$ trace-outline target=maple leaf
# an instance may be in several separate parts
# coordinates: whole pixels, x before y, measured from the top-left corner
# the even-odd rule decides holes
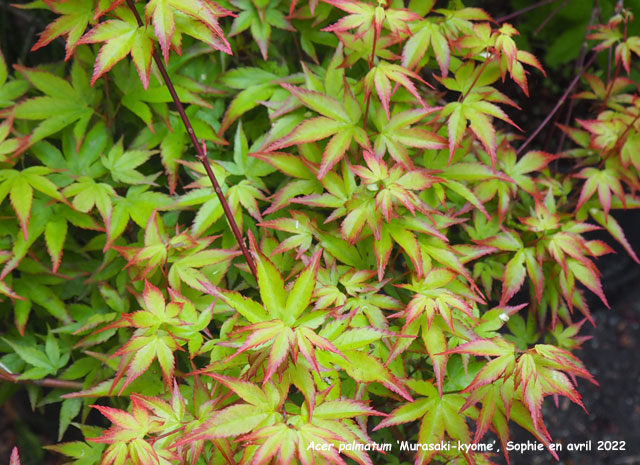
[[[315,354],[315,347],[335,353],[340,353],[329,341],[318,335],[309,327],[305,325],[303,314],[310,304],[319,266],[320,252],[315,253],[309,265],[298,277],[294,283],[288,296],[285,293],[284,280],[273,264],[265,255],[258,251],[256,245],[252,242],[257,258],[257,274],[262,305],[235,292],[223,290],[205,283],[201,283],[209,294],[215,295],[249,321],[250,325],[239,328],[235,334],[250,333],[232,358],[236,357],[246,351],[260,346],[269,351],[269,358],[264,377],[263,384],[267,382],[290,354],[296,362],[298,351],[318,373],[319,369]],[[327,314],[320,314],[320,318],[325,319]]]
[[[430,19],[420,21],[418,28],[414,33],[406,42],[403,49],[402,58],[402,65],[410,69],[417,68],[419,63],[425,55],[430,46],[431,46],[443,77],[448,76],[450,56],[451,52],[445,28]]]
[[[595,208],[589,210],[590,215],[614,237],[622,246],[636,263],[640,263],[640,260],[635,253],[619,224],[613,216],[605,216],[603,212]]]
[[[330,169],[342,159],[354,139],[362,148],[370,149],[370,143],[367,135],[363,128],[358,124],[361,117],[360,105],[355,101],[355,105],[349,105],[342,103],[330,96],[321,93],[300,88],[286,84],[281,85],[306,106],[322,115],[305,121],[296,127],[292,133],[276,142],[269,147],[269,152],[293,145],[311,142],[331,137],[325,148],[317,176],[320,180],[328,173]],[[346,85],[344,91],[344,102],[354,101],[354,96]]]
[[[627,138],[620,152],[622,165],[626,170],[631,165],[640,171],[640,132],[632,132]],[[0,155],[2,148],[2,144],[0,144]]]
[[[389,169],[384,161],[368,151],[364,151],[364,159],[368,167],[353,164],[350,168],[363,182],[369,191],[375,191],[376,207],[388,223],[391,219],[392,213],[397,208],[398,204],[402,205],[414,216],[416,211],[425,211],[422,202],[414,191],[423,191],[438,181],[425,170],[417,169],[405,170],[399,165],[395,165]]]
[[[209,0],[176,0],[171,3],[174,8],[188,16],[184,21],[181,15],[176,17],[177,25],[177,29],[191,36],[208,44],[216,50],[219,50],[230,55],[232,54],[231,48],[223,33],[218,21],[219,17],[233,16],[232,12]]]
[[[106,465],[116,464],[117,465],[126,463],[130,461],[136,465],[161,465],[168,457],[160,457],[159,453],[150,442],[146,441],[145,437],[162,429],[162,422],[154,416],[150,415],[149,411],[138,398],[133,395],[131,399],[132,413],[110,407],[95,405],[91,405],[114,424],[99,437],[87,439],[92,442],[109,444],[103,454],[102,463]]]
[[[94,19],[94,2],[91,0],[70,0],[62,2],[51,2],[47,3],[47,7],[61,16],[50,23],[40,35],[40,39],[32,46],[31,51],[35,51],[42,47],[47,45],[60,36],[66,35],[65,50],[65,61],[71,57],[81,37],[92,19]]]
[[[524,249],[519,249],[505,266],[503,279],[502,294],[500,302],[500,305],[504,305],[507,301],[513,297],[522,286],[526,275],[525,260],[526,257]]]
[[[77,44],[100,43],[104,42],[97,56],[91,81],[92,86],[98,78],[108,71],[118,62],[130,54],[136,67],[144,88],[148,89],[153,49],[153,39],[148,29],[143,26],[139,27],[131,11],[126,8],[119,8],[115,11],[120,19],[108,20],[100,23],[80,38]]]
[[[517,388],[521,389],[523,402],[528,408],[535,428],[541,435],[551,439],[543,423],[541,408],[543,398],[548,395],[562,395],[584,408],[580,396],[575,389],[572,383],[565,373],[585,378],[593,383],[597,384],[579,360],[567,351],[551,345],[538,344],[518,358],[514,374]]]
[[[426,109],[426,105],[413,83],[409,78],[415,79],[430,87],[432,87],[416,73],[401,66],[384,61],[380,61],[377,65],[373,67],[366,76],[364,81],[365,95],[365,100],[367,100],[374,86],[386,114],[388,120],[390,117],[390,111],[389,106],[393,91],[391,81],[396,82],[396,86],[401,85]]]
[[[76,77],[71,84],[66,80],[48,72],[35,69],[31,69],[16,65],[16,70],[23,74],[31,84],[45,95],[33,97],[18,103],[15,107],[13,114],[15,118],[41,121],[26,138],[19,151],[24,150],[33,144],[45,138],[74,123],[74,134],[77,144],[81,144],[89,122],[93,114],[92,104],[97,100],[98,94],[91,88],[82,84],[85,73],[77,60],[72,66],[72,74]]]
[[[547,75],[539,62],[534,55],[526,51],[518,50],[512,36],[519,34],[509,23],[504,23],[494,36],[494,45],[496,53],[500,55],[500,66],[503,77],[507,70],[512,78],[521,88],[527,96],[529,95],[527,79],[522,63],[535,67],[545,75]]]
[[[0,203],[8,195],[21,227],[24,239],[27,240],[28,236],[28,229],[32,208],[34,193],[34,189],[46,195],[48,197],[66,203],[65,199],[59,191],[57,186],[46,176],[54,171],[44,166],[33,166],[20,171],[11,169],[6,169],[0,170]]]
[[[604,212],[605,221],[607,219],[611,205],[612,192],[624,205],[625,199],[625,195],[617,170],[613,167],[606,167],[603,171],[592,167],[588,167],[581,170],[575,177],[586,179],[581,191],[576,208],[578,211],[591,197],[597,190],[599,200]]]
[[[628,74],[630,72],[631,56],[631,50],[640,57],[640,38],[637,36],[628,36],[626,31],[629,18],[625,18],[620,14],[616,14],[611,17],[607,24],[600,24],[592,28],[597,31],[587,36],[588,39],[600,40],[602,42],[594,47],[594,50],[599,51],[610,48],[617,43],[615,50],[615,61],[616,65],[622,65]],[[619,26],[624,22],[624,33]]]
[[[354,350],[344,351],[344,359],[335,359],[356,382],[367,383],[377,382],[381,384],[389,390],[398,394],[408,401],[413,401],[412,397],[405,387],[405,382],[393,375],[389,369],[385,366],[376,358],[364,352]]]
[[[628,126],[618,115],[615,111],[604,111],[599,114],[597,120],[577,120],[579,124],[585,128],[591,134],[591,147],[599,150],[608,151],[612,150],[618,144],[619,140],[626,131]]]
[[[413,163],[406,147],[431,150],[437,150],[446,147],[446,139],[439,136],[420,127],[412,126],[439,108],[431,108],[427,110],[409,110],[395,113],[390,119],[375,118],[375,123],[380,132],[375,138],[374,145],[374,152],[380,159],[387,152],[397,162],[408,168],[412,167]]]
[[[470,303],[466,301],[473,293],[460,282],[456,280],[458,276],[455,272],[445,268],[434,268],[427,271],[421,280],[415,280],[410,284],[399,286],[411,290],[414,294],[406,309],[402,313],[405,318],[405,328],[409,325],[424,312],[426,314],[428,327],[430,328],[437,311],[449,327],[453,331],[453,309],[460,311],[475,320]],[[477,296],[472,301],[482,301]]]
[[[497,379],[502,378],[507,379],[513,374],[515,365],[515,346],[511,343],[499,336],[491,339],[479,339],[462,344],[455,348],[447,350],[447,354],[457,353],[474,355],[484,357],[496,357],[483,366],[463,392],[472,392],[484,386],[494,383]]]
[[[127,343],[114,353],[114,356],[125,356],[126,364],[121,364],[112,386],[114,388],[126,369],[126,379],[120,390],[120,394],[132,382],[146,371],[153,361],[157,359],[166,385],[171,387],[175,363],[174,351],[179,349],[184,342],[178,343],[177,339],[180,335],[179,326],[196,323],[182,321],[182,314],[189,312],[188,308],[191,304],[175,298],[167,304],[163,292],[145,280],[145,286],[140,303],[142,310],[129,314],[123,314],[121,319],[102,329],[101,331],[114,327],[122,327],[131,326],[136,328],[133,336]],[[203,329],[209,321],[205,321],[196,331]]]
[[[111,149],[106,157],[101,158],[101,162],[110,172],[113,179],[118,182],[131,185],[140,184],[152,184],[157,175],[145,176],[135,169],[146,162],[154,153],[150,151],[136,150],[124,150],[121,138]]]
[[[433,222],[424,215],[417,214],[415,217],[392,218],[389,222],[382,224],[378,238],[374,237],[374,251],[377,263],[379,280],[384,275],[384,271],[388,263],[393,245],[396,242],[408,257],[413,265],[416,273],[419,278],[423,275],[423,259],[421,245],[416,236],[417,233],[436,237],[446,242],[447,238],[434,226]],[[367,221],[377,220],[373,218]]]
[[[444,16],[440,18],[429,17],[418,22],[413,30],[413,34],[404,44],[402,55],[402,65],[410,69],[415,69],[422,61],[427,51],[431,47],[439,66],[442,78],[448,76],[451,53],[451,42],[457,38],[461,31],[471,31],[473,26],[472,21],[490,21],[491,19],[484,11],[476,8],[463,8],[456,10],[449,10],[439,9],[435,11]]]
[[[275,171],[277,167],[268,161],[272,155],[262,158],[256,154],[253,150],[257,144],[254,143],[250,148],[243,126],[242,121],[239,121],[236,130],[233,141],[233,161],[218,160],[219,164],[224,167],[227,172],[233,175],[242,176],[253,181],[254,185],[263,189],[267,189],[261,181],[261,178]]]
[[[248,179],[244,179],[238,183],[228,188],[226,195],[227,199],[236,219],[239,228],[242,228],[243,223],[242,218],[242,210],[241,206],[254,218],[259,221],[263,220],[259,209],[257,200],[266,200],[266,197],[260,188],[262,184]]]
[[[517,127],[501,108],[494,104],[480,99],[476,94],[470,94],[461,102],[451,102],[444,107],[442,114],[448,117],[449,157],[451,162],[455,151],[463,137],[467,127],[467,120],[469,121],[471,130],[481,142],[485,149],[490,154],[492,166],[496,165],[496,157],[497,141],[495,129],[491,121],[490,117],[495,117]]]
[[[164,230],[164,225],[160,216],[154,211],[149,218],[145,228],[144,241],[144,247],[118,246],[111,247],[122,254],[128,261],[127,267],[137,265],[145,264],[145,267],[136,278],[141,279],[165,263],[168,255],[168,239]]]
[[[530,151],[516,161],[515,153],[511,150],[504,152],[500,165],[504,172],[515,184],[526,192],[535,197],[540,196],[536,182],[532,175],[545,169],[553,160],[557,159],[557,156],[541,151]]]
[[[376,39],[380,37],[383,26],[387,26],[393,36],[400,37],[411,34],[407,22],[421,18],[419,16],[407,9],[394,9],[390,8],[386,9],[380,5],[376,6],[353,0],[322,0],[350,14],[339,20],[334,24],[323,29],[323,31],[342,32],[352,29],[357,29],[356,38],[362,36],[368,31],[373,30],[375,34]]]
[[[275,410],[283,400],[272,382],[265,384],[265,391],[250,383],[212,374],[209,374],[219,382],[225,385],[247,403],[234,404],[217,411],[203,422],[194,432],[178,442],[178,445],[195,440],[209,439],[210,440],[243,435],[261,426],[281,420],[283,416]],[[273,406],[273,401],[278,402]]]
[[[196,247],[190,249],[185,253],[175,254],[177,255],[170,254],[167,262],[171,264],[168,275],[169,284],[175,289],[180,289],[182,282],[195,289],[204,290],[200,282],[209,282],[210,280],[207,275],[211,276],[210,269],[215,268],[214,274],[218,274],[222,275],[226,270],[233,258],[241,254],[241,252],[236,250],[207,249],[200,250],[211,243],[211,239],[199,240],[200,244]],[[223,278],[223,275],[215,278],[217,282]],[[179,234],[173,238],[179,238]]]
[[[125,231],[130,220],[142,228],[146,228],[149,220],[152,214],[155,210],[161,210],[169,206],[171,202],[170,197],[164,193],[149,190],[149,185],[141,185],[137,186],[131,186],[127,191],[126,195],[113,199],[113,207],[109,224],[107,231],[107,240],[104,250],[108,249],[119,236]]]
[[[353,418],[363,419],[367,416],[383,416],[384,414],[373,409],[362,402],[342,397],[329,399],[321,396],[320,401],[312,416],[310,411],[305,408],[301,409],[300,415],[292,418],[289,424],[294,427],[298,435],[298,457],[304,463],[312,463],[313,455],[308,446],[313,440],[317,445],[327,442],[334,445],[333,451],[318,452],[332,463],[346,464],[339,455],[334,448],[341,449],[340,444],[367,443],[368,439],[362,426],[355,423]],[[341,453],[362,465],[371,465],[371,460],[366,452],[354,448],[344,447]]]
[[[65,197],[69,198],[73,197],[71,204],[74,209],[83,213],[89,213],[95,206],[100,214],[106,227],[109,228],[110,220],[113,206],[112,202],[112,198],[116,196],[114,188],[109,184],[95,182],[93,178],[88,176],[81,176],[74,183],[67,186],[62,191]]]
[[[51,258],[52,264],[52,272],[57,272],[61,263],[64,245],[67,237],[68,225],[66,218],[57,218],[48,222],[45,228],[45,241],[47,246],[47,250]]]
[[[631,102],[633,97],[628,93],[623,92],[634,85],[633,81],[621,76],[614,79],[607,85],[598,77],[588,73],[582,74],[592,91],[584,91],[575,93],[573,98],[580,99],[607,101],[607,107],[620,111],[624,111],[624,105]]]
[[[255,67],[242,67],[231,70],[224,74],[221,78],[222,83],[235,90],[240,90],[234,96],[231,102],[227,108],[219,129],[219,134],[223,134],[232,124],[236,120],[246,112],[257,106],[262,102],[269,100],[280,87],[278,82],[289,80],[271,72]]]
[[[9,76],[4,55],[0,51],[0,108],[9,107],[25,93],[28,88],[28,82],[21,79],[9,79]],[[13,115],[9,115],[2,124],[2,129],[0,134],[4,134],[0,143],[0,157],[13,151],[8,146],[7,142],[11,142],[5,140],[9,130],[3,128],[8,127],[10,131],[13,119]]]
[[[299,258],[311,247],[314,233],[317,231],[317,227],[312,220],[302,213],[294,210],[289,210],[290,218],[280,218],[262,222],[258,225],[268,228],[290,233],[293,234],[279,243],[272,253],[275,254],[282,253],[297,248],[297,258]]]
[[[278,8],[279,2],[268,1],[264,2],[259,2],[248,0],[231,0],[232,4],[241,11],[234,20],[229,36],[232,37],[248,29],[257,43],[263,59],[268,60],[268,48],[271,34],[272,26],[277,28],[292,31],[296,31],[289,21]]]
[[[421,419],[418,437],[418,442],[426,444],[436,444],[443,440],[446,432],[452,438],[465,443],[470,443],[471,437],[463,416],[459,412],[464,403],[464,397],[459,394],[445,394],[441,397],[436,389],[430,382],[418,380],[411,380],[407,382],[411,389],[422,396],[393,410],[389,415],[373,429],[376,430]],[[416,463],[428,463],[437,451],[431,451],[419,450],[416,456]]]

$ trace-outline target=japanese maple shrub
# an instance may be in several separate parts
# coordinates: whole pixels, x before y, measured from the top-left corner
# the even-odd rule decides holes
[[[399,444],[480,443],[493,430],[505,451],[511,421],[523,426],[545,445],[552,440],[541,413],[544,398],[563,396],[582,406],[575,380],[595,381],[571,351],[581,345],[580,326],[590,317],[585,290],[607,303],[594,260],[612,249],[587,234],[602,226],[638,261],[610,210],[639,207],[640,107],[637,84],[626,77],[640,48],[640,38],[626,34],[631,12],[620,9],[607,23],[593,28],[586,63],[561,100],[572,92],[583,72],[587,88],[573,96],[594,102],[590,115],[562,128],[574,145],[560,154],[528,149],[531,138],[522,143],[519,106],[502,90],[510,80],[529,96],[528,73],[545,73],[535,56],[516,47],[514,26],[494,22],[484,10],[464,7],[435,8],[435,1],[281,0],[38,0],[21,8],[49,8],[55,15],[32,48],[64,44],[66,61],[32,68],[0,62],[0,305],[3,327],[0,366],[3,400],[23,385],[34,407],[61,402],[58,445],[47,446],[78,464],[201,464],[490,463],[498,450],[399,448]],[[608,54],[613,61],[611,77],[591,66]],[[70,424],[81,431],[86,441],[62,442]],[[112,424],[107,430],[96,426],[97,411]]]

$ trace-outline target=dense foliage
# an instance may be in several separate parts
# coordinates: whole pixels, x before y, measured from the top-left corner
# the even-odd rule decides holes
[[[34,407],[60,402],[59,442],[72,424],[87,439],[49,446],[76,464],[160,464],[489,463],[499,449],[482,450],[491,429],[505,452],[511,421],[523,426],[545,445],[553,441],[541,415],[544,398],[564,396],[581,405],[576,378],[596,382],[572,352],[581,345],[580,327],[590,316],[585,290],[607,303],[594,260],[613,249],[588,233],[603,227],[638,261],[610,210],[640,207],[640,102],[637,84],[627,77],[640,50],[640,37],[628,34],[632,13],[619,6],[603,24],[594,23],[582,52],[583,66],[557,105],[561,105],[582,78],[586,89],[572,96],[587,101],[582,118],[561,127],[572,147],[556,153],[530,149],[519,128],[521,96],[506,96],[506,80],[528,97],[528,73],[545,74],[535,55],[516,47],[517,29],[459,1],[438,9],[434,0],[389,1],[329,0],[37,0],[21,8],[47,8],[55,14],[33,48],[64,42],[67,61],[32,68],[0,62],[0,281],[2,400],[24,386]],[[441,450],[410,446],[444,444],[449,440],[466,446]],[[112,425],[101,429],[91,411],[98,411]],[[611,70],[590,67],[609,57]]]

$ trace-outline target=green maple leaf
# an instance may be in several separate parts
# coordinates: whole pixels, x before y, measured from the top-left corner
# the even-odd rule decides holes
[[[180,52],[181,33],[185,33],[208,44],[213,48],[232,55],[231,49],[218,22],[219,17],[231,15],[231,12],[221,7],[215,2],[200,0],[151,0],[145,7],[146,17],[151,19],[155,34],[160,44],[165,63],[168,64],[169,50],[172,46]]]
[[[232,123],[245,113],[259,105],[261,101],[266,101],[272,97],[279,89],[279,83],[283,78],[271,72],[255,67],[242,67],[231,70],[223,75],[221,78],[222,83],[234,90],[240,90],[234,96],[226,111],[220,126],[219,134],[223,134],[231,125]]]
[[[119,18],[105,21],[100,23],[84,35],[78,42],[79,44],[98,43],[104,43],[99,52],[95,63],[93,75],[91,79],[92,86],[98,78],[108,71],[117,63],[130,54],[136,67],[141,80],[145,89],[149,86],[149,79],[153,49],[153,39],[148,28],[143,26],[139,27],[131,11],[126,8],[117,8],[116,13]]]
[[[420,127],[412,126],[439,108],[431,108],[427,110],[409,110],[395,113],[389,120],[376,116],[374,121],[380,132],[375,138],[374,151],[381,159],[387,151],[396,162],[411,168],[413,164],[407,148],[413,148],[431,150],[436,150],[446,147],[446,140],[439,136]]]
[[[182,162],[182,164],[190,168],[198,178],[198,179],[186,187],[194,188],[180,197],[174,204],[169,207],[172,209],[180,209],[197,205],[200,205],[196,214],[191,231],[194,236],[200,236],[206,232],[224,213],[222,207],[216,194],[211,188],[211,182],[205,172],[204,168],[201,163],[193,162]],[[228,173],[217,163],[213,163],[211,167],[223,193],[226,193],[227,187],[225,180]]]
[[[28,84],[25,80],[19,79],[8,80],[9,76],[4,56],[0,51],[0,108],[4,108],[13,105],[13,102],[26,92],[28,88]],[[3,122],[3,126],[7,123],[10,127],[10,123],[6,122],[11,120],[11,117]],[[3,155],[2,143],[0,143],[0,156]]]
[[[470,123],[470,128],[482,144],[491,157],[492,166],[496,165],[496,157],[497,141],[495,129],[491,121],[490,117],[495,117],[517,127],[501,108],[494,104],[480,99],[476,94],[470,94],[461,102],[452,102],[447,104],[443,110],[443,115],[448,116],[449,156],[450,162],[453,157],[455,151],[463,137],[467,128],[467,119]]]
[[[40,161],[43,165],[56,170],[48,176],[59,186],[67,186],[77,178],[83,176],[88,176],[95,179],[102,177],[106,171],[99,158],[108,146],[109,138],[106,126],[102,122],[98,122],[86,133],[80,145],[76,143],[73,130],[68,128],[62,132],[62,144],[60,149],[46,139],[31,146],[31,151]]]
[[[109,184],[96,182],[93,178],[86,176],[81,176],[74,183],[67,186],[63,191],[64,195],[68,198],[73,197],[72,204],[73,208],[82,213],[88,213],[95,207],[101,215],[104,224],[108,230],[113,206],[112,198],[116,197],[116,193],[113,187]]]
[[[199,250],[196,249],[190,252],[168,260],[171,265],[168,275],[168,280],[173,289],[180,289],[181,281],[194,289],[205,290],[201,282],[210,282],[201,269],[217,265],[215,271],[218,274],[225,271],[233,258],[241,254],[241,251],[215,249]],[[216,282],[220,280],[224,276],[217,276]]]
[[[169,240],[165,232],[163,220],[159,214],[154,210],[145,226],[144,243],[143,247],[125,246],[112,246],[112,248],[122,254],[128,262],[128,266],[144,267],[140,272],[136,279],[140,279],[156,272],[166,263],[168,256],[168,249],[167,244]]]
[[[261,178],[275,171],[275,167],[270,166],[268,157],[262,160],[259,156],[255,156],[254,150],[258,150],[258,146],[255,144],[250,148],[243,128],[242,121],[239,120],[233,142],[233,161],[227,161],[219,160],[218,163],[225,168],[230,175],[242,176],[252,180],[262,187]],[[251,151],[251,156],[248,155]]]
[[[402,65],[410,69],[416,68],[430,47],[431,47],[441,71],[441,75],[445,78],[448,74],[450,57],[451,53],[448,39],[446,35],[446,29],[431,19],[427,19],[420,22],[417,29],[412,36],[407,40],[403,49],[402,60]]]
[[[418,435],[419,442],[426,444],[436,444],[445,439],[445,431],[452,438],[465,443],[470,443],[471,437],[463,416],[460,412],[465,400],[464,396],[457,394],[445,394],[440,396],[437,389],[430,383],[426,381],[411,380],[406,383],[416,392],[422,396],[413,401],[393,410],[389,416],[376,426],[375,430],[385,427],[409,422],[421,419],[420,428]],[[420,463],[427,463],[438,451],[426,451],[420,450],[416,456]]]
[[[25,241],[28,236],[28,227],[32,208],[34,193],[34,189],[53,199],[57,200],[64,203],[66,201],[59,191],[56,185],[46,176],[54,171],[44,166],[33,166],[20,171],[11,169],[0,170],[0,204],[8,194],[9,195],[11,203],[20,223]]]
[[[311,301],[319,266],[320,252],[315,253],[309,266],[299,275],[289,293],[285,293],[284,280],[275,266],[265,255],[258,251],[256,261],[258,281],[262,305],[236,292],[223,290],[205,283],[201,283],[209,294],[215,295],[245,318],[251,324],[238,329],[237,333],[250,333],[232,358],[248,350],[263,346],[265,350],[269,350],[269,358],[265,373],[265,383],[284,362],[291,352],[300,352],[308,363],[319,373],[319,366],[316,358],[315,347],[337,354],[341,353],[326,339],[318,335],[306,323],[304,313]],[[324,312],[316,316],[324,320],[328,316]]]
[[[232,37],[248,29],[249,29],[259,48],[264,61],[268,59],[268,49],[272,27],[291,31],[295,30],[288,20],[278,8],[281,0],[272,0],[260,2],[249,0],[231,0],[232,4],[241,11],[234,20],[229,36]]]
[[[22,142],[20,139],[9,137],[13,124],[13,119],[11,116],[0,123],[0,163],[13,163],[10,158],[19,148]]]
[[[368,98],[374,86],[384,109],[387,119],[390,119],[390,110],[389,106],[393,91],[391,81],[404,87],[420,104],[426,110],[426,105],[422,99],[415,86],[409,78],[415,79],[429,86],[418,74],[399,65],[382,60],[368,72],[364,80],[365,96],[365,100]]]
[[[16,105],[13,114],[15,118],[30,120],[41,121],[27,137],[27,144],[24,145],[24,149],[70,125],[75,123],[73,131],[77,143],[81,143],[84,137],[88,123],[93,115],[92,105],[98,98],[97,92],[87,86],[83,85],[85,74],[80,65],[75,62],[72,68],[72,85],[66,80],[45,71],[16,66],[17,70],[27,78],[35,88],[45,94],[24,100]]]
[[[111,149],[106,157],[101,158],[102,164],[109,170],[114,181],[129,185],[144,184],[153,184],[153,181],[158,175],[145,176],[135,169],[144,163],[153,155],[153,151],[133,150],[124,151],[121,138]]]
[[[370,143],[366,133],[359,124],[361,116],[361,110],[359,104],[355,100],[348,85],[344,87],[344,104],[331,96],[319,92],[303,89],[286,84],[281,84],[285,88],[303,104],[322,115],[305,121],[298,125],[292,133],[276,142],[269,147],[270,151],[276,150],[294,145],[316,141],[331,137],[325,148],[317,178],[322,179],[344,156],[354,139],[362,148],[370,149]]]
[[[175,358],[173,352],[185,343],[185,338],[180,338],[180,344],[173,334],[174,330],[184,325],[195,323],[195,311],[191,303],[173,299],[167,303],[162,291],[145,280],[145,287],[140,302],[142,309],[130,314],[123,314],[121,319],[102,329],[130,326],[136,328],[131,339],[114,354],[124,356],[125,363],[121,364],[112,387],[114,388],[126,368],[126,381],[119,391],[121,392],[132,382],[146,371],[154,360],[158,360],[166,386],[170,386],[173,381]],[[185,322],[182,316],[183,312],[192,314],[191,322]],[[204,328],[201,324],[195,331],[196,332]],[[205,326],[209,321],[203,321]]]
[[[105,249],[111,245],[124,231],[131,220],[141,228],[145,228],[153,212],[157,209],[162,209],[170,205],[171,201],[169,196],[160,192],[150,191],[147,185],[131,186],[128,190],[126,196],[116,197],[113,201],[113,208],[109,225],[107,232],[107,241]]]
[[[94,2],[91,0],[70,0],[63,2],[52,2],[46,4],[49,9],[61,16],[50,23],[40,35],[40,39],[36,43],[31,50],[34,51],[42,47],[47,45],[55,39],[61,36],[66,36],[65,49],[66,49],[65,60],[69,59],[73,53],[77,45],[80,38],[89,24],[94,19]]]

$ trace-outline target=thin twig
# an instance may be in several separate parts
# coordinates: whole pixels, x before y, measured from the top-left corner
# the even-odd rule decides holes
[[[585,35],[579,56],[574,69],[574,72],[578,72],[578,70],[582,68],[587,55],[588,43],[586,39],[586,32]],[[594,5],[587,30],[595,23],[597,17],[600,13],[599,2],[596,0]],[[575,105],[575,100],[571,98],[564,121],[565,126],[569,125]],[[564,145],[566,138],[566,133],[562,132],[556,153],[560,153]],[[553,162],[557,164],[558,158]]]
[[[536,129],[518,149],[516,153],[519,155],[530,143],[548,123],[554,115],[564,103],[567,98],[577,84],[582,75],[594,61],[597,55],[598,54],[593,54],[589,60],[575,77],[550,113],[547,116],[543,121]]]
[[[82,390],[84,387],[82,383],[68,380],[61,380],[53,378],[35,379],[20,379],[17,375],[3,371],[0,371],[0,380],[4,380],[16,384],[31,384],[44,387],[67,389],[78,391]]]
[[[500,23],[505,22],[512,19],[517,17],[527,12],[538,8],[550,3],[557,1],[558,0],[543,0],[533,5],[531,5],[522,9],[497,19],[496,22]]]
[[[537,35],[556,14],[567,5],[569,0],[564,0],[564,2],[555,9],[538,27],[534,32],[534,35]]]
[[[493,61],[493,56],[488,56],[483,63],[477,73],[471,85],[463,94],[461,93],[458,100],[459,102],[464,100],[471,92],[477,83],[484,70],[489,63],[489,62]]]
[[[219,199],[230,227],[235,238],[254,277],[257,281],[257,272],[255,264],[248,249],[245,244],[242,236],[229,205],[213,172],[211,166],[204,150],[199,143],[189,119],[185,112],[184,107],[179,98],[162,60],[154,47],[152,56],[168,89],[177,110],[185,127],[197,154],[197,158],[201,161]],[[134,15],[139,27],[145,26],[132,0],[127,0],[127,4]]]

